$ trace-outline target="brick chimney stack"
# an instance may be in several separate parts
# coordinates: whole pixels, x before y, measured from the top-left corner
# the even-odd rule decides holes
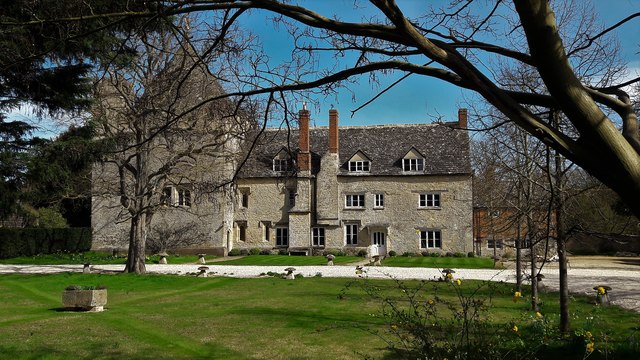
[[[309,134],[309,119],[310,117],[309,112],[306,107],[306,103],[303,104],[303,109],[299,111],[299,142],[298,165],[298,169],[301,171],[310,171],[310,157]]]
[[[468,119],[467,110],[466,108],[462,108],[458,110],[458,127],[462,129],[467,129],[468,127]]]
[[[329,112],[329,153],[336,154],[338,153],[339,143],[338,116],[338,111],[335,109],[330,109]]]

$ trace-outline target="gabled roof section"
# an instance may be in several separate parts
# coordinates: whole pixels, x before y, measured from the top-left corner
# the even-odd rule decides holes
[[[418,150],[413,146],[412,146],[410,150],[403,156],[403,159],[410,159],[419,158],[424,159],[424,155]]]
[[[360,151],[376,166],[372,166],[368,176],[388,176],[392,175],[405,176],[463,174],[471,174],[469,151],[469,137],[466,131],[454,128],[454,123],[422,124],[351,127],[340,127],[339,132],[340,141],[339,156],[341,165],[339,175],[349,176],[348,161]],[[272,177],[272,159],[283,147],[290,149],[294,158],[297,153],[298,141],[298,129],[266,129],[260,137],[249,159],[240,173],[241,177]],[[318,174],[321,157],[328,152],[328,127],[310,128],[310,145],[312,174]],[[425,170],[419,174],[407,174],[402,171],[402,159],[412,150],[421,154],[425,161]]]
[[[348,159],[347,158],[347,162],[354,161],[371,161],[371,160],[363,151],[359,150],[354,154]]]
[[[273,157],[273,159],[292,159],[292,155],[291,150],[290,150],[285,147],[281,147],[281,148]]]

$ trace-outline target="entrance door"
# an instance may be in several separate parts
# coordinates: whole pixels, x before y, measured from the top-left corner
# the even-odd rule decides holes
[[[377,254],[383,256],[387,254],[386,240],[384,232],[373,232],[372,237],[372,244],[374,248],[377,248]]]

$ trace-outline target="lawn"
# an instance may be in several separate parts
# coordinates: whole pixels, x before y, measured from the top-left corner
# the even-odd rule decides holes
[[[0,259],[0,264],[12,264],[19,265],[23,264],[36,265],[52,265],[79,264],[90,263],[94,265],[119,264],[125,264],[126,258],[126,254],[118,256],[114,256],[110,253],[100,252],[89,251],[82,253],[64,253],[44,254],[33,256],[28,256],[6,259]],[[171,263],[176,264],[196,264],[199,256],[193,255],[173,255],[169,257]],[[147,263],[151,264],[159,262],[160,257],[156,255],[149,255]],[[205,260],[211,260],[217,257],[214,256],[206,256]]]
[[[330,359],[394,358],[386,349],[385,343],[369,331],[379,331],[381,335],[389,334],[389,325],[380,314],[379,302],[374,301],[355,285],[339,297],[350,279],[302,278],[291,281],[278,278],[241,279],[214,277],[204,278],[157,275],[140,276],[121,274],[116,275],[67,273],[52,275],[0,275],[0,358],[15,359],[68,359],[72,358],[123,359]],[[451,283],[426,283],[424,296],[435,299],[455,299],[457,291],[465,293],[477,292],[477,297],[493,297],[488,318],[496,331],[515,339],[521,335],[509,334],[515,320],[525,333],[533,317],[525,301],[514,303],[511,299],[512,292],[509,284],[499,284],[490,292],[485,288],[478,291],[478,282],[467,281],[458,286]],[[607,332],[607,345],[614,347],[629,343],[628,339],[635,338],[637,343],[640,315],[613,307],[605,308],[595,307],[589,299],[578,297],[572,303],[572,320],[574,329],[590,329],[599,340]],[[66,285],[107,285],[110,298],[104,313],[66,312],[61,309],[61,293]],[[557,295],[544,294],[542,312],[551,324],[557,320]],[[400,294],[392,280],[379,280],[371,283],[386,294]],[[582,359],[583,354],[578,353],[566,358]],[[602,348],[604,342],[596,341],[596,349]],[[629,358],[638,358],[639,352],[634,352]],[[357,285],[367,284],[362,280],[355,280]],[[594,352],[592,358],[603,358]]]
[[[327,259],[323,256],[298,256],[276,255],[249,255],[244,257],[223,261],[218,261],[214,263],[217,265],[253,265],[276,266],[302,266],[325,265],[327,264]],[[334,264],[347,264],[364,260],[364,257],[352,256],[336,256],[334,259]]]
[[[441,257],[421,256],[402,256],[388,257],[382,261],[382,266],[399,267],[416,267],[439,268],[463,268],[472,269],[493,268],[494,264],[493,260],[489,258],[479,257]]]

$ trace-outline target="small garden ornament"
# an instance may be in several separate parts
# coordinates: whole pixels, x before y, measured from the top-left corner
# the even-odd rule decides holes
[[[291,280],[295,279],[295,277],[293,273],[296,269],[292,267],[289,267],[284,270],[288,273],[286,273],[286,279],[290,279]]]
[[[206,262],[205,258],[206,254],[200,253],[202,254],[197,254],[199,258],[198,259],[198,264],[202,264],[202,265],[206,264]]]
[[[207,277],[207,272],[208,274],[209,267],[205,266],[200,266],[199,268],[198,266],[199,273],[196,275],[199,277]]]
[[[326,256],[327,262],[327,266],[333,266],[334,264],[333,260],[334,262],[335,256],[333,254],[329,254],[327,255]]]

